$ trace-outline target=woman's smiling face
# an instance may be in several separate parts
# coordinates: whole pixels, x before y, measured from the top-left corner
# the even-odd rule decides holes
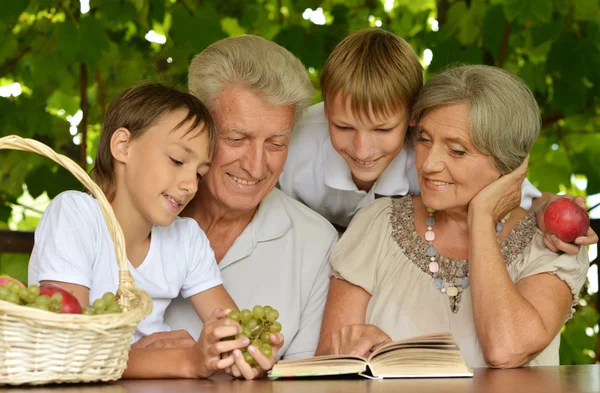
[[[434,109],[427,113],[417,125],[417,139],[415,148],[416,156],[416,165],[422,198],[426,206],[438,210],[444,210],[460,208],[467,208],[470,201],[480,190],[500,177],[500,174],[493,164],[490,156],[479,151],[472,143],[470,132],[470,105],[465,103],[442,106]]]

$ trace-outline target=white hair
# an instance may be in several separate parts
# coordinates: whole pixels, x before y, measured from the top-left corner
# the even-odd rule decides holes
[[[429,111],[443,106],[462,103],[468,104],[470,108],[470,134],[474,145],[482,152],[490,155],[497,170],[503,175],[516,169],[525,159],[540,133],[541,121],[538,105],[530,89],[520,78],[500,68],[482,65],[464,65],[445,70],[428,81],[421,90],[413,105],[412,122],[418,124]]]
[[[283,105],[292,107],[295,113],[294,122],[298,119],[311,102],[314,93],[314,89],[305,68],[299,59],[286,49],[275,43],[258,36],[244,35],[224,39],[217,41],[195,56],[189,67],[188,76],[188,87],[191,93],[200,99],[209,109],[213,110],[217,96],[221,90],[227,86],[238,84],[247,87],[273,105]]]

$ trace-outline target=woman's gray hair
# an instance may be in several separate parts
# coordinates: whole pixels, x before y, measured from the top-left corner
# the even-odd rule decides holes
[[[217,95],[225,86],[239,84],[247,87],[273,105],[283,105],[293,107],[295,113],[294,122],[298,119],[311,102],[314,93],[314,89],[305,68],[299,59],[286,49],[275,43],[258,36],[244,35],[224,39],[217,41],[195,56],[189,67],[188,76],[188,87],[191,93],[200,99],[209,109],[213,110]]]
[[[502,174],[512,172],[523,162],[539,135],[541,126],[541,120],[538,105],[528,86],[519,78],[508,72],[496,67],[480,65],[464,65],[445,70],[428,81],[420,91],[413,106],[412,115],[412,123],[417,124],[433,109],[444,106],[463,103],[470,104],[470,133],[473,143],[480,151],[491,156],[496,169]],[[407,142],[414,143],[415,131],[411,130]]]

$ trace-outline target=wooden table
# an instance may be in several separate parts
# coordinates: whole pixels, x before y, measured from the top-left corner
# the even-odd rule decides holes
[[[227,380],[221,377],[209,380],[124,380],[113,383],[78,385],[59,385],[34,388],[3,388],[0,392],[21,393],[205,393],[303,393],[307,392],[348,393],[358,392],[379,393],[395,393],[399,392],[416,393],[509,393],[513,392],[542,393],[567,392],[571,393],[600,392],[600,364],[587,366],[569,366],[526,368],[507,370],[476,369],[474,378],[460,379],[380,380],[375,381],[359,379],[347,380],[294,380],[272,381],[265,380],[251,381]]]

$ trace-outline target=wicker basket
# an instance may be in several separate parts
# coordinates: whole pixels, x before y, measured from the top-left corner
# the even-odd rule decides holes
[[[152,300],[146,292],[136,288],[128,268],[124,236],[110,205],[100,188],[73,160],[56,153],[49,147],[37,141],[16,136],[0,137],[0,149],[20,150],[34,152],[51,159],[72,173],[95,197],[99,203],[115,246],[117,260],[119,265],[119,282],[117,298],[123,312],[119,314],[94,315],[58,314],[0,301],[0,384],[20,385],[25,384],[68,383],[118,380],[125,370],[132,336],[138,323],[152,311]]]

